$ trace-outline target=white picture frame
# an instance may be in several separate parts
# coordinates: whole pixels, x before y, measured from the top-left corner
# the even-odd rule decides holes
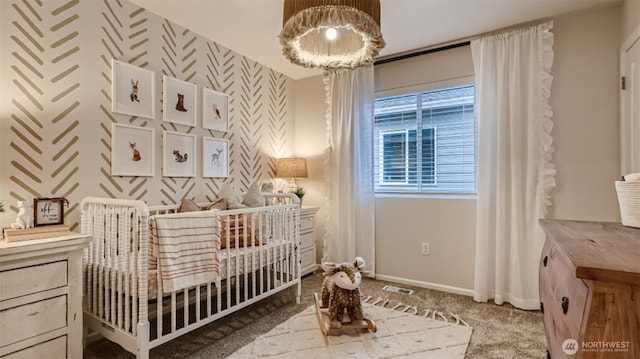
[[[142,176],[153,177],[155,172],[155,129],[134,126],[112,123],[111,150],[111,176]]]
[[[208,137],[202,137],[202,177],[229,177],[229,141],[225,139],[220,139]]]
[[[115,113],[151,119],[155,119],[156,111],[156,105],[155,72],[150,70],[144,69],[112,58],[112,106],[111,111]]]
[[[197,107],[197,97],[196,99],[197,88],[196,84],[191,83],[173,78],[163,74],[163,121],[194,127],[196,125]]]
[[[163,131],[163,146],[162,150],[163,158],[163,168],[162,172],[164,177],[195,177],[196,173],[196,163],[197,159],[196,150],[196,136],[194,135],[170,131]]]
[[[207,88],[203,88],[202,93],[202,106],[201,110],[202,114],[202,128],[223,132],[228,132],[229,124],[228,112],[229,104],[229,95]]]

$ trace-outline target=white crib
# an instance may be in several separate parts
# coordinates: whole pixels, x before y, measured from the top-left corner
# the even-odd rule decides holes
[[[85,335],[91,330],[118,344],[139,358],[148,358],[151,349],[283,290],[297,285],[297,300],[299,304],[301,291],[299,245],[299,202],[296,196],[288,194],[267,194],[267,206],[234,210],[216,211],[218,228],[229,245],[219,251],[220,274],[215,281],[168,293],[163,290],[161,275],[154,260],[150,261],[153,245],[150,240],[150,216],[177,212],[178,205],[149,207],[142,201],[90,197],[83,200],[81,206],[81,231],[92,235],[93,239],[83,254],[83,282]]]

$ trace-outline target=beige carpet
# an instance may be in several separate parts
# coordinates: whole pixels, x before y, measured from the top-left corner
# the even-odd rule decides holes
[[[366,331],[344,330],[345,334],[325,337],[320,330],[314,305],[286,321],[229,356],[232,359],[267,358],[324,358],[438,358],[464,358],[473,329],[465,325],[431,319],[404,311],[385,308],[367,303],[363,304],[366,317],[373,320],[378,328],[376,332]]]
[[[448,313],[455,313],[474,329],[465,356],[469,359],[503,359],[507,358],[530,359],[546,358],[546,341],[540,311],[523,311],[506,304],[499,306],[492,303],[477,303],[470,297],[447,293],[378,280],[363,278],[361,289],[364,296],[372,298],[367,302],[374,303],[380,298],[387,301],[385,308],[395,308],[401,303],[411,307],[410,311],[422,316],[429,309],[431,318],[434,310],[446,317],[450,322],[456,320]],[[303,277],[301,305],[295,303],[295,289],[286,290],[201,328],[151,350],[151,359],[222,359],[227,357],[313,304],[313,294],[321,289],[323,276],[321,272]],[[123,348],[105,339],[98,339],[85,346],[84,359],[135,359],[134,355],[126,352]],[[382,290],[387,285],[401,286],[415,290],[411,295],[389,292]],[[442,320],[439,314],[435,319]]]

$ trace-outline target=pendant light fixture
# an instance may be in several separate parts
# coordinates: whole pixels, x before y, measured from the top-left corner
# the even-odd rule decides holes
[[[293,63],[304,67],[330,69],[359,67],[373,62],[385,44],[384,40],[380,31],[380,0],[284,0],[283,13],[283,27],[280,36],[284,56]]]

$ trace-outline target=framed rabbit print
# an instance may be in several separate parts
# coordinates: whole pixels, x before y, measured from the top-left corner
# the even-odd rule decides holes
[[[155,118],[155,113],[156,103],[155,96],[156,92],[155,87],[155,72],[153,71],[134,66],[124,62],[112,59],[112,112],[121,114],[153,119]]]

